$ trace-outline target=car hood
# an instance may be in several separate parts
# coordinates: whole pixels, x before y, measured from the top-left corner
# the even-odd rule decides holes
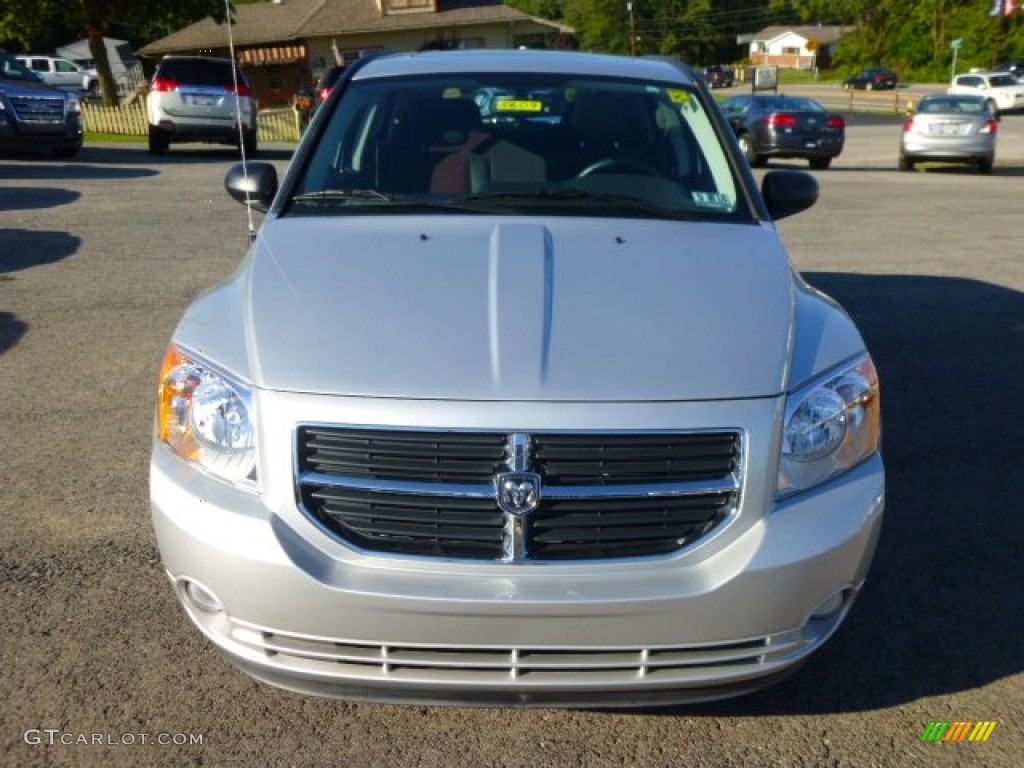
[[[257,386],[279,390],[381,397],[472,400],[645,401],[762,397],[781,393],[789,356],[794,300],[794,274],[772,226],[587,218],[537,219],[478,216],[375,217],[291,217],[267,220],[243,270],[249,372]]]
[[[23,80],[17,80],[7,79],[0,77],[0,93],[4,93],[8,95],[28,94],[37,95],[39,92],[54,93],[60,92],[52,86],[43,82],[34,82]]]

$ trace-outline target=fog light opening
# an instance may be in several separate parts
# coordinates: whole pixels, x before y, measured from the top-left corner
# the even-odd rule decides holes
[[[206,588],[196,582],[190,581],[185,581],[183,591],[186,598],[190,603],[203,612],[212,614],[219,613],[224,611],[224,606],[215,595]]]
[[[842,610],[847,601],[850,590],[844,589],[832,594],[823,600],[812,612],[810,618],[811,621],[819,621],[829,619],[833,617]]]

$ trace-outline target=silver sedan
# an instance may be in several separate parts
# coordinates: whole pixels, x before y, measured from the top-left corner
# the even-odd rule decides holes
[[[922,99],[915,114],[904,121],[899,157],[899,169],[906,171],[913,170],[916,163],[925,161],[967,163],[976,166],[981,173],[990,173],[994,164],[998,121],[984,97],[971,95],[931,95]]]

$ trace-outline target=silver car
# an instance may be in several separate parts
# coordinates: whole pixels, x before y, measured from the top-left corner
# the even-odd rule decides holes
[[[904,121],[898,163],[900,170],[909,171],[919,162],[932,162],[965,163],[973,165],[982,173],[990,173],[994,164],[998,126],[998,121],[986,97],[973,95],[931,95],[921,99],[915,114]]]
[[[238,272],[188,307],[168,347],[160,375],[151,483],[152,518],[167,574],[189,618],[232,663],[269,684],[319,695],[426,703],[531,706],[617,706],[710,699],[750,692],[790,673],[839,628],[866,579],[885,507],[878,378],[862,339],[847,313],[796,275],[773,221],[811,206],[818,194],[814,177],[796,170],[767,171],[759,188],[701,78],[677,62],[543,51],[441,51],[363,59],[348,68],[310,125],[282,181],[267,162],[232,168],[225,183],[233,196],[268,213]]]
[[[166,154],[171,143],[186,142],[208,142],[239,146],[244,156],[254,156],[258,149],[258,109],[252,87],[243,74],[227,59],[196,56],[167,56],[160,62],[152,79],[146,101],[149,151],[154,154]]]

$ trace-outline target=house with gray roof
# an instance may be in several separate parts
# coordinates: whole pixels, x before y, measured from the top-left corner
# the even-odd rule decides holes
[[[237,58],[253,85],[261,106],[287,104],[298,89],[311,85],[328,67],[351,62],[365,53],[375,51],[411,51],[439,43],[451,48],[508,48],[548,44],[566,28],[511,8],[499,0],[276,0],[236,6],[236,18],[231,30]],[[145,46],[137,52],[141,57],[158,58],[168,54],[229,55],[228,27],[208,17]]]
[[[782,68],[797,69],[828,68],[831,64],[831,57],[841,37],[851,31],[854,27],[844,26],[807,25],[809,26],[769,26],[754,34],[750,41],[749,59],[756,66],[776,65]]]

